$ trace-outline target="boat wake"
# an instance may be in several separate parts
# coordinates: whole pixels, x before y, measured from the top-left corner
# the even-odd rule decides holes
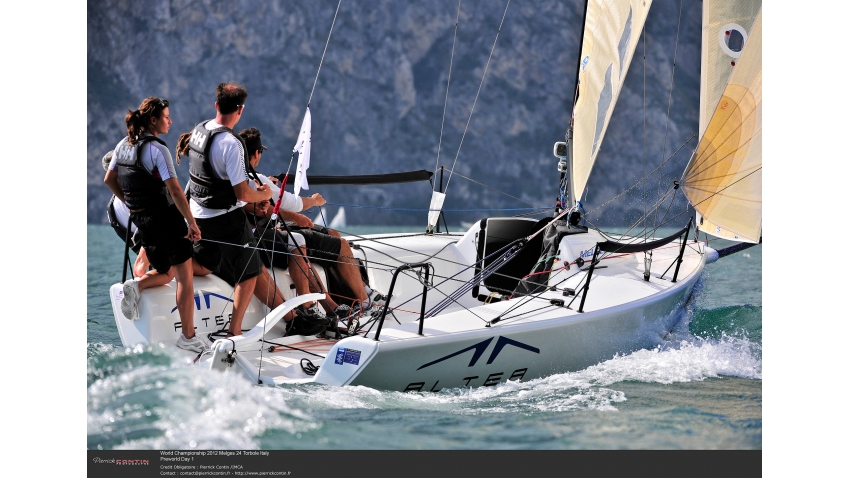
[[[311,417],[308,410],[287,403],[295,397],[275,389],[258,387],[236,374],[226,374],[186,366],[185,359],[160,346],[139,346],[132,349],[115,349],[89,359],[87,405],[88,449],[258,449],[254,439],[269,430],[280,430],[292,434],[312,429],[319,425]]]
[[[661,346],[615,357],[586,369],[524,382],[511,382],[472,389],[444,389],[439,392],[406,393],[378,391],[367,387],[338,387],[310,384],[274,388],[258,387],[238,375],[199,370],[185,365],[185,359],[158,345],[138,346],[132,349],[89,343],[87,410],[88,445],[90,449],[263,449],[265,440],[295,448],[323,448],[320,428],[339,429],[352,422],[419,416],[480,420],[489,415],[494,419],[501,414],[528,414],[571,411],[616,411],[629,399],[630,383],[666,385],[727,377],[761,380],[762,374],[761,345],[747,336],[752,332],[735,326],[761,317],[761,307],[741,306],[707,310],[686,310],[683,318]],[[304,444],[302,436],[321,436]]]

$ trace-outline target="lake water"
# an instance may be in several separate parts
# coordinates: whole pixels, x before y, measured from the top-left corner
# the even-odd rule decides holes
[[[123,244],[109,226],[87,226],[87,448],[92,449],[630,449],[762,449],[762,246],[757,246],[708,265],[681,322],[664,346],[616,357],[586,369],[525,382],[473,389],[444,389],[437,393],[386,392],[362,387],[341,388],[318,385],[300,385],[275,388],[259,387],[236,375],[190,369],[168,351],[156,345],[125,349],[121,344],[108,299],[108,286],[120,281]],[[355,235],[378,231],[366,228],[348,228]],[[380,232],[422,229],[381,228]]]

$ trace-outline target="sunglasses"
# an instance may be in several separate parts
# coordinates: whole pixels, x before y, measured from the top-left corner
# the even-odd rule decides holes
[[[169,106],[169,101],[165,99],[161,98],[156,98],[162,108],[165,108]]]

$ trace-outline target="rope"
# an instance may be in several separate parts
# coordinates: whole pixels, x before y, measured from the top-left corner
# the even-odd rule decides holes
[[[321,355],[299,348],[284,344],[281,344],[274,342],[268,340],[262,339],[262,342],[265,343],[271,344],[278,347],[285,347],[294,350],[321,358],[325,359],[325,356]]]
[[[443,209],[444,212],[477,212],[500,211],[541,211],[550,209],[550,207],[536,207],[532,208],[490,208],[468,209]],[[327,202],[326,205],[337,206],[341,206],[355,208],[365,208],[387,210],[414,211],[438,211],[438,209],[422,208],[404,208],[380,206],[365,206],[353,204]]]
[[[536,206],[533,204],[511,195],[505,192],[492,187],[462,175],[461,173],[458,173],[459,177],[480,185],[500,193],[517,200],[523,203],[534,207],[537,209],[550,209],[550,207],[546,207]],[[445,210],[451,212],[454,210]]]
[[[339,0],[333,19],[332,23],[326,43],[321,58],[320,63],[308,101],[307,106],[309,108],[316,85],[322,66],[325,55],[331,36],[337,16],[339,8],[341,4],[341,0]]]
[[[459,0],[458,4],[454,35],[451,54],[445,100],[440,132],[437,158],[435,164],[435,175],[439,164],[444,126],[449,92],[453,61],[453,57],[455,48],[459,19],[459,14],[462,0]],[[436,181],[434,181],[433,188],[436,188]]]
[[[447,181],[444,192],[448,191],[448,186],[452,177],[462,145],[472,117],[476,103],[483,85],[493,53],[495,49],[498,38],[511,0],[508,0],[492,47],[485,68],[469,115],[456,155],[453,165],[450,171],[450,175]]]

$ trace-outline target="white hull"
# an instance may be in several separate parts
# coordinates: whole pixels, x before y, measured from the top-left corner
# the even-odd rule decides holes
[[[494,385],[509,380],[527,380],[585,368],[621,354],[660,345],[680,318],[681,308],[692,289],[692,282],[662,296],[625,306],[565,316],[560,309],[548,319],[541,317],[533,321],[512,325],[497,324],[489,328],[483,327],[463,333],[434,335],[425,339],[418,337],[384,341],[383,331],[375,356],[343,385],[363,385],[378,389],[400,390],[411,389],[433,390],[466,386]],[[483,349],[477,361],[473,349],[425,368],[419,367],[477,344]],[[539,350],[539,352],[522,348],[505,339]],[[342,341],[336,347],[355,347]],[[322,383],[321,371],[315,380]]]
[[[681,317],[682,309],[705,265],[704,244],[688,242],[676,283],[671,282],[673,267],[660,278],[677,257],[681,245],[676,241],[655,251],[650,282],[643,281],[643,253],[607,258],[594,271],[582,313],[578,312],[582,292],[579,287],[585,273],[579,273],[558,286],[576,289],[576,296],[564,296],[560,291],[548,292],[505,315],[500,321],[490,326],[486,323],[520,302],[521,298],[486,304],[468,294],[439,315],[425,319],[422,336],[418,334],[421,297],[399,306],[422,291],[422,285],[414,276],[400,275],[390,303],[400,324],[388,315],[376,342],[374,325],[357,336],[338,340],[303,336],[283,337],[283,326],[276,320],[307,298],[293,298],[267,316],[265,343],[261,342],[267,309],[254,298],[242,326],[255,328],[236,339],[215,342],[212,354],[203,355],[197,365],[231,372],[240,371],[250,380],[268,385],[311,382],[341,386],[358,385],[387,390],[439,390],[444,388],[490,386],[510,380],[527,380],[585,368],[618,355],[659,345]],[[361,247],[354,252],[367,262],[371,287],[387,293],[394,266],[428,260],[436,267],[435,276],[469,280],[474,272],[461,265],[474,263],[477,225],[463,236],[370,236],[368,240],[354,241]],[[139,321],[132,322],[122,317],[120,309],[120,283],[111,288],[113,306],[123,345],[156,342],[173,345],[180,333],[172,286],[164,286],[143,292]],[[195,322],[201,336],[221,328],[230,309],[227,300],[233,290],[215,276],[195,279],[198,296]],[[572,243],[573,257],[585,254],[587,246],[605,239],[594,232],[564,238]],[[450,281],[442,285],[428,291],[426,311],[456,289],[460,282]],[[285,271],[275,271],[279,285],[288,299],[293,297]],[[305,357],[320,369],[313,377],[305,373],[300,364]],[[576,271],[574,264],[570,270],[551,274],[550,286]],[[223,360],[235,344],[237,352],[231,364]],[[482,285],[479,292],[485,296],[490,292]]]

